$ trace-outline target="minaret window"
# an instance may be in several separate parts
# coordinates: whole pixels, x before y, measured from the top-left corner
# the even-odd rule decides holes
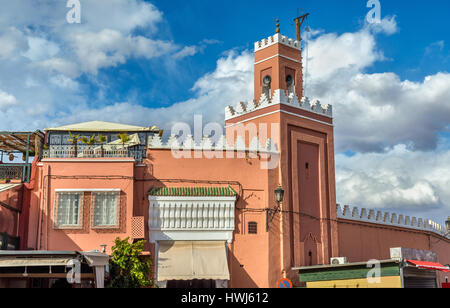
[[[263,93],[267,95],[268,98],[272,97],[271,96],[271,84],[272,80],[271,76],[268,75],[264,77],[263,82]]]
[[[294,79],[292,75],[290,75],[290,74],[286,76],[286,87],[288,95],[292,95],[290,94],[294,93],[295,89]]]

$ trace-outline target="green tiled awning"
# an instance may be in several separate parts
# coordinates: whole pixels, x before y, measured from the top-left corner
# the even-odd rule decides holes
[[[158,188],[154,187],[149,190],[149,195],[153,196],[162,197],[224,197],[233,197],[237,195],[236,191],[230,187],[180,187],[168,188],[166,187],[162,188]]]

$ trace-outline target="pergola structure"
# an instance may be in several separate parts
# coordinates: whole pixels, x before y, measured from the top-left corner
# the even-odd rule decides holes
[[[41,148],[44,138],[44,134],[38,130],[34,132],[0,132],[0,180],[5,180],[9,181],[14,180],[22,180],[22,182],[28,182],[30,177],[31,167],[29,163],[29,157],[41,156]],[[17,158],[15,154],[22,152],[24,163],[6,163],[6,159],[12,162]]]

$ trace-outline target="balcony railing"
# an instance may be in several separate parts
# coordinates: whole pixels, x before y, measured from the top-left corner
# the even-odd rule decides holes
[[[135,160],[140,162],[144,157],[145,151],[138,148],[124,148],[121,146],[115,147],[107,146],[103,147],[99,146],[90,146],[80,145],[76,147],[72,146],[50,146],[50,148],[43,151],[43,159],[50,158],[134,158]]]
[[[19,180],[23,182],[28,182],[29,180],[31,168],[31,164],[0,164],[0,181],[4,181],[5,180],[8,182],[16,180]]]

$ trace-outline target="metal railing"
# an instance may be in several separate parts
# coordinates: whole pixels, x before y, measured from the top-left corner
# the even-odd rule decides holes
[[[124,148],[121,146],[103,146],[105,147],[97,146],[92,146],[80,145],[76,147],[74,146],[51,146],[47,149],[43,150],[43,159],[50,158],[133,158],[137,161],[142,161],[145,152],[139,148],[133,149],[128,148]]]
[[[31,164],[0,164],[0,181],[7,180],[8,182],[14,180],[20,180],[24,182],[29,182],[30,173],[31,169]]]

